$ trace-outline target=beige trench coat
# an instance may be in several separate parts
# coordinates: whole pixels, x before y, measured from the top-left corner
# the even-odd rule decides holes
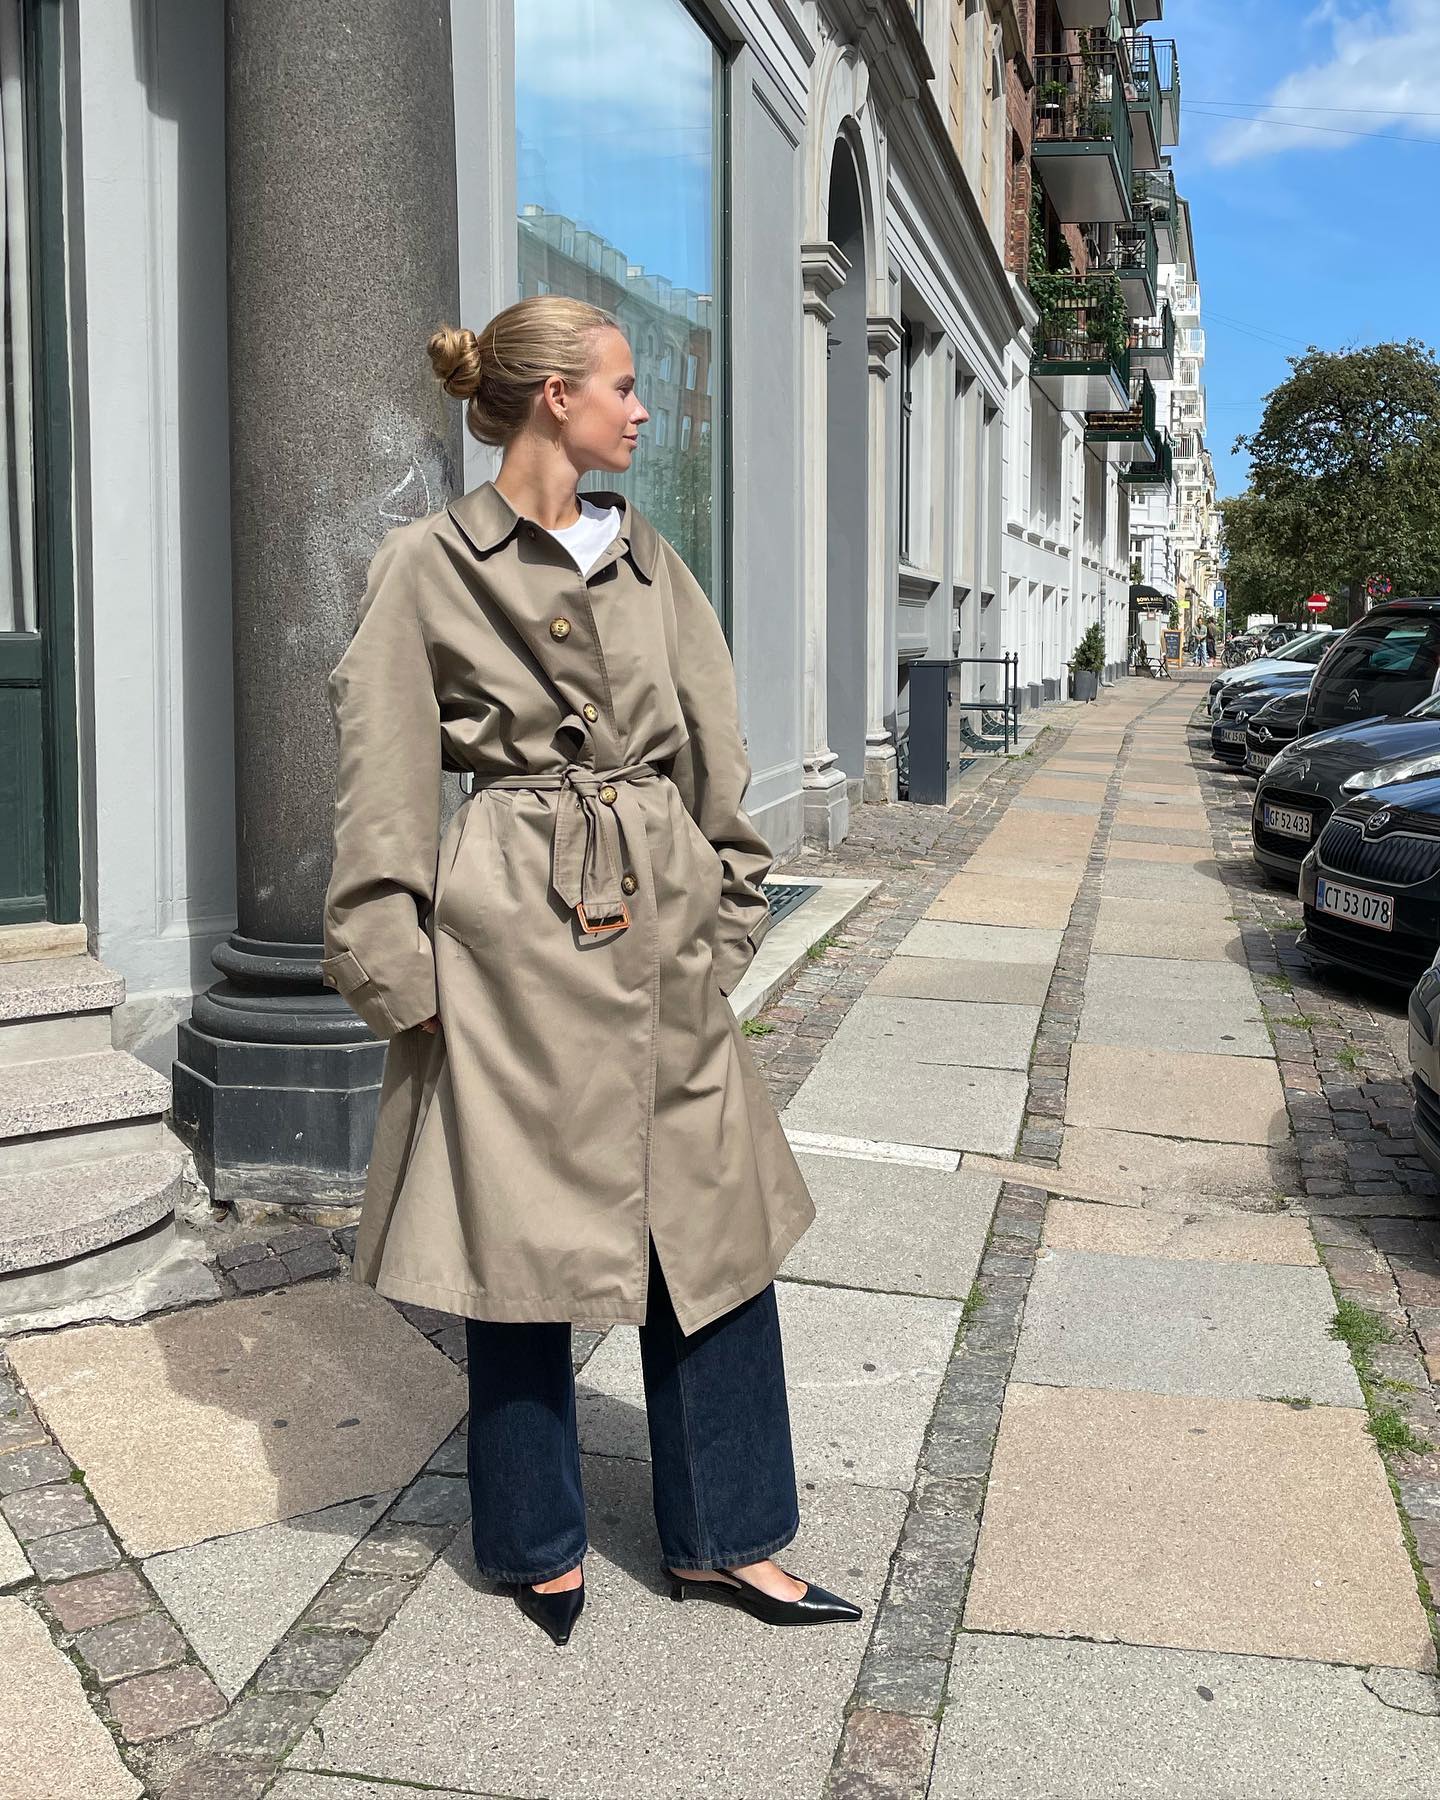
[[[741,806],[751,773],[739,731],[733,666],[719,620],[679,554],[620,493],[594,495],[621,507],[619,535],[585,579],[556,539],[485,483],[441,512],[389,532],[374,557],[356,631],[327,684],[339,742],[333,869],[325,902],[323,976],[388,1045],[357,1247],[356,1276],[388,1296],[463,1316],[502,1321],[643,1322],[652,1234],[681,1328],[688,1334],[762,1290],[815,1215],[811,1197],[728,1002],[770,922],[760,883],[774,858]],[[440,832],[441,768],[475,771],[476,789]],[[440,1032],[417,1029],[438,1012]]]

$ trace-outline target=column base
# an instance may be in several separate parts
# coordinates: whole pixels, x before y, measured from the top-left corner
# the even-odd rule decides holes
[[[850,816],[849,786],[844,772],[833,765],[824,770],[807,774],[803,785],[804,805],[804,834],[806,843],[823,849],[833,849],[848,835]]]
[[[229,976],[196,998],[190,1019],[179,1023],[172,1079],[173,1128],[188,1145],[215,1204],[232,1207],[246,1220],[291,1216],[326,1225],[350,1223],[363,1196],[387,1048],[336,993],[319,985],[319,946],[260,943],[235,936],[215,951],[213,961]]]
[[[894,742],[887,739],[883,743],[867,744],[865,760],[864,799],[867,804],[890,804],[898,802],[898,762]]]

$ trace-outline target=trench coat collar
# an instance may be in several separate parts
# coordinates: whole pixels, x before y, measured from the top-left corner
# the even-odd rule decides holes
[[[447,510],[474,551],[483,558],[509,540],[524,518],[489,479],[450,503]],[[654,527],[623,493],[613,490],[596,490],[583,496],[597,505],[614,504],[621,513],[618,533],[644,581],[652,581],[659,552],[659,537]]]

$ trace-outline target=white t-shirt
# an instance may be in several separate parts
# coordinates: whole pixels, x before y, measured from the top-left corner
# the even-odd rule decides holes
[[[578,496],[581,509],[581,518],[569,527],[552,530],[551,534],[562,544],[575,562],[582,576],[586,576],[599,558],[614,540],[619,524],[619,509],[612,505],[601,508],[584,496]]]

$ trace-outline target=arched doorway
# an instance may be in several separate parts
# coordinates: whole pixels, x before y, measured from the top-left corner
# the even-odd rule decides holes
[[[833,316],[827,327],[826,402],[826,661],[827,739],[845,775],[852,806],[863,798],[866,738],[869,422],[867,312],[868,273],[860,181],[853,152],[843,136],[835,143],[828,197],[829,240],[848,262],[848,273],[829,299]]]

